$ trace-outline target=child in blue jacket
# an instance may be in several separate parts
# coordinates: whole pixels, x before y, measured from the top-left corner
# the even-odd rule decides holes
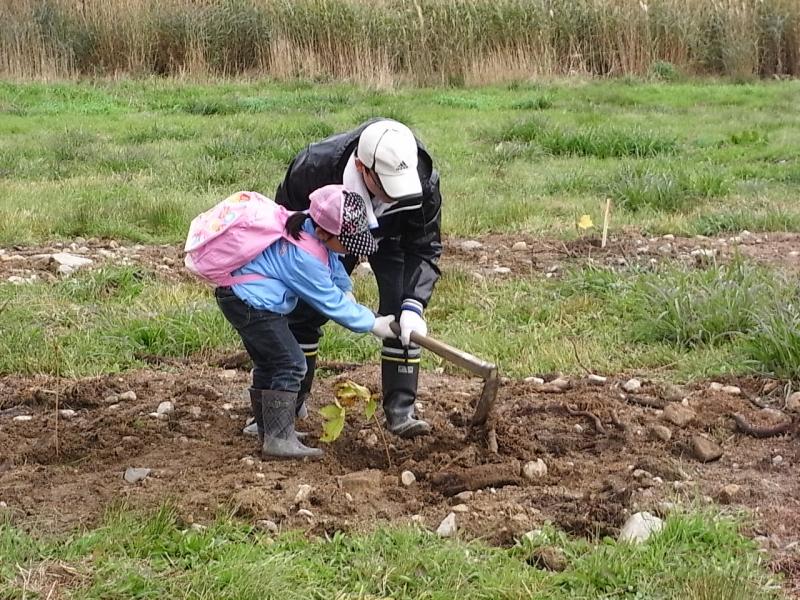
[[[295,424],[299,387],[307,371],[304,352],[290,331],[287,316],[302,299],[330,319],[355,332],[370,332],[380,339],[395,337],[389,326],[395,316],[376,316],[367,308],[355,302],[352,296],[352,284],[339,258],[338,254],[370,255],[378,247],[369,229],[365,201],[360,195],[347,191],[340,185],[328,185],[311,193],[309,211],[290,214],[285,225],[286,235],[232,275],[260,275],[249,282],[215,289],[216,300],[225,317],[238,332],[254,364],[250,398],[264,458],[316,458],[324,454],[321,449],[307,447],[298,439]]]

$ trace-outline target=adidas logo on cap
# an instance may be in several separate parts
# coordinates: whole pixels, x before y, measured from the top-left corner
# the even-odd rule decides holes
[[[409,168],[405,161],[401,161],[395,170],[399,172],[400,171],[406,170]]]

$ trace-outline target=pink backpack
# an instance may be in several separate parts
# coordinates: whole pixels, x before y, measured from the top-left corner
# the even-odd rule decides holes
[[[281,239],[285,239],[311,254],[327,265],[329,256],[326,247],[314,237],[302,234],[299,241],[285,234],[285,223],[292,213],[268,198],[255,192],[242,191],[235,193],[192,220],[184,249],[186,254],[184,262],[189,271],[210,284],[217,286],[228,286],[263,279],[261,275],[253,274],[232,276],[231,273],[249,263],[269,246]]]

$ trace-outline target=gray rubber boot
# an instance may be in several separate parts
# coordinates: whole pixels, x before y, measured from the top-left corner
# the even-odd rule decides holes
[[[253,422],[243,428],[242,433],[246,436],[259,437],[259,441],[263,443],[263,433],[259,434],[258,423],[263,423],[263,415],[260,406],[260,398],[259,396],[258,412],[256,412],[257,407],[254,403],[251,391],[251,404],[255,418]],[[308,412],[306,402],[307,396],[299,396],[296,405],[295,412],[298,420],[305,420],[308,416]],[[303,440],[308,436],[308,432],[296,431],[297,438]]]
[[[273,458],[288,459],[319,458],[325,453],[320,449],[307,447],[299,441],[294,426],[297,394],[292,392],[269,390],[263,390],[262,395],[262,415],[264,426],[264,437],[261,455],[265,459]]]
[[[411,438],[431,433],[431,427],[426,421],[415,418],[414,413],[419,372],[419,364],[415,363],[391,361],[383,359],[382,365],[383,406],[388,431],[402,438]]]

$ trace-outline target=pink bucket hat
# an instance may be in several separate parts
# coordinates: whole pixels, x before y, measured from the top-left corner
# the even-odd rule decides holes
[[[314,191],[309,195],[310,205],[308,213],[318,226],[328,232],[337,236],[349,253],[358,256],[364,256],[372,254],[377,250],[377,243],[369,229],[365,200],[358,194],[347,190],[341,185],[334,184],[325,186]]]

